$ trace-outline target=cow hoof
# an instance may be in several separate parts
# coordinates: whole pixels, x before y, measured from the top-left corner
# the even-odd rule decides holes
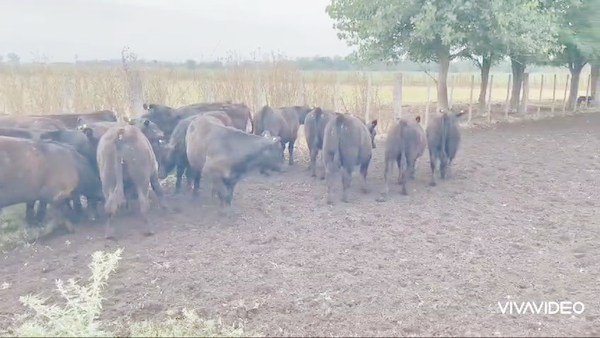
[[[108,240],[113,241],[117,241],[117,239],[115,235],[111,234],[107,235],[105,235],[105,239]]]
[[[381,196],[377,198],[376,201],[379,202],[384,202],[388,199],[384,196]]]
[[[328,199],[327,202],[328,205],[333,205],[334,203],[332,199]]]
[[[341,200],[343,201],[341,202],[348,203],[349,203],[349,201],[347,197],[343,197]]]
[[[407,196],[408,194],[406,190],[407,189],[403,189],[401,192],[402,195]]]
[[[370,193],[370,189],[366,188],[362,188],[361,191],[363,194],[368,194]]]
[[[436,186],[436,182],[433,182],[433,181],[428,184],[433,187]]]
[[[156,233],[153,231],[145,231],[144,234],[144,236],[149,237],[154,235]]]

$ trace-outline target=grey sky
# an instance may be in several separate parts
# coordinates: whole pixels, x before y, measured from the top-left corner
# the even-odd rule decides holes
[[[24,60],[29,60],[38,55],[45,55],[52,61],[73,61],[76,53],[80,59],[119,59],[122,47],[127,45],[144,59],[183,61],[189,59],[204,60],[226,57],[230,50],[247,57],[259,50],[263,53],[278,51],[291,57],[320,55],[324,56],[345,55],[351,51],[343,42],[338,40],[331,20],[324,11],[330,0],[0,0],[0,56],[14,51]]]

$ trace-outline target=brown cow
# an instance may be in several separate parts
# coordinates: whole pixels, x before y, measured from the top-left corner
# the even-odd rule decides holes
[[[52,205],[53,219],[46,225],[45,234],[49,234],[54,228],[58,221],[65,221],[67,228],[72,231],[72,226],[65,216],[69,210],[68,204],[71,199],[83,195],[90,201],[97,201],[102,200],[100,179],[96,168],[86,159],[73,148],[67,145],[52,141],[34,141],[26,139],[0,136],[0,200],[0,208],[22,203],[29,203],[38,200]]]
[[[144,104],[144,108],[148,112],[141,116],[148,119],[156,124],[165,133],[165,137],[169,138],[173,131],[179,121],[191,116],[213,111],[221,110],[227,113],[231,119],[235,128],[242,130],[251,130],[252,124],[252,115],[248,107],[244,104],[232,104],[228,102],[216,102],[212,103],[202,103],[185,106],[178,108],[172,108],[164,105],[154,104]]]
[[[451,109],[443,110],[429,122],[426,131],[427,141],[430,158],[431,178],[430,185],[435,187],[436,183],[434,175],[437,161],[439,159],[439,165],[440,175],[442,179],[446,179],[446,172],[448,167],[452,162],[459,148],[461,140],[461,134],[458,125],[459,118],[466,113],[463,111],[457,112]]]
[[[384,188],[381,195],[376,201],[382,202],[386,200],[389,192],[389,184],[388,177],[394,163],[398,165],[399,173],[398,183],[402,185],[402,194],[407,196],[406,183],[406,175],[405,171],[407,170],[409,174],[409,178],[414,179],[415,165],[416,161],[424,152],[426,144],[426,136],[424,131],[420,124],[420,118],[418,115],[415,120],[411,120],[401,119],[391,127],[386,140],[384,164]]]
[[[164,208],[162,191],[158,179],[158,165],[150,143],[139,128],[129,125],[112,127],[103,134],[98,144],[97,159],[105,202],[105,210],[108,216],[105,227],[105,238],[110,239],[116,239],[110,220],[116,215],[120,208],[126,204],[125,193],[125,185],[129,182],[136,191],[142,218],[147,227],[146,235],[152,235],[154,231],[153,226],[148,222],[147,215],[150,206],[149,197],[150,185],[156,195],[160,206]]]
[[[289,165],[294,165],[293,152],[299,126],[304,123],[306,117],[311,108],[296,106],[274,109],[266,105],[256,114],[255,119],[254,134],[261,135],[264,131],[268,131],[271,135],[280,137],[283,149],[288,143],[289,161]]]
[[[66,125],[62,122],[51,118],[43,117],[38,117],[23,115],[2,115],[0,118],[0,127],[9,128],[39,129],[56,130],[64,130],[68,129]]]
[[[194,115],[180,121],[175,128],[167,144],[163,149],[163,155],[160,159],[159,164],[159,178],[164,179],[175,168],[177,169],[176,176],[175,192],[178,193],[181,187],[183,173],[187,174],[186,175],[189,190],[192,180],[196,176],[194,169],[189,166],[186,151],[186,144],[185,140],[188,128],[192,120],[198,117],[198,115]],[[233,126],[231,119],[224,111],[213,111],[201,114],[201,116],[210,116],[218,118],[225,126]],[[198,182],[195,182],[195,191],[197,191],[197,186]]]
[[[271,136],[267,133],[263,136],[257,136],[229,127],[224,126],[220,120],[212,116],[199,116],[190,123],[186,137],[186,151],[190,166],[197,170],[198,180],[200,175],[208,176],[213,185],[213,190],[219,197],[222,207],[225,207],[228,214],[232,199],[235,186],[242,176],[254,169],[266,169],[280,172],[283,159],[283,150],[280,144],[280,138]]]
[[[85,123],[89,124],[89,123],[105,121],[112,122],[117,122],[117,117],[115,112],[108,110],[101,110],[88,113],[75,113],[55,114],[33,115],[30,116],[34,117],[38,117],[49,118],[61,121],[63,123],[68,127],[66,128],[75,129],[80,125]]]
[[[354,116],[347,114],[336,113],[336,117],[327,124],[324,131],[323,150],[323,159],[325,166],[328,191],[327,194],[327,204],[333,204],[333,197],[332,193],[333,183],[333,177],[340,167],[342,170],[342,184],[343,188],[342,201],[348,203],[347,191],[351,184],[352,173],[356,165],[360,166],[360,171],[362,179],[362,192],[367,193],[368,191],[366,181],[366,177],[374,146],[375,129],[377,124],[377,120],[372,121],[368,126],[361,120]]]
[[[329,121],[335,117],[335,113],[330,110],[324,110],[318,106],[306,115],[304,126],[304,130],[306,142],[310,153],[310,163],[309,168],[312,177],[316,177],[316,160],[318,153],[323,148],[324,131],[325,127]],[[324,175],[319,178],[324,179]]]

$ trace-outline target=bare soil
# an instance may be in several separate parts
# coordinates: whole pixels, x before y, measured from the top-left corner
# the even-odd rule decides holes
[[[382,187],[382,141],[377,146],[369,173],[370,195],[361,194],[356,171],[349,203],[325,204],[326,182],[309,177],[305,159],[283,173],[269,177],[251,175],[239,183],[234,196],[235,217],[232,223],[223,222],[216,210],[217,202],[204,187],[200,201],[192,202],[189,194],[169,199],[183,210],[169,215],[152,210],[158,234],[144,238],[138,219],[126,216],[117,225],[122,229],[119,242],[104,241],[102,225],[84,226],[72,234],[57,236],[40,243],[1,254],[0,282],[11,286],[1,291],[0,326],[6,327],[13,313],[24,311],[17,298],[23,294],[53,291],[55,278],[87,278],[92,252],[124,247],[123,259],[106,288],[103,319],[120,324],[130,320],[159,319],[168,311],[187,307],[208,318],[221,317],[226,324],[241,323],[248,329],[272,336],[361,336],[440,336],[575,336],[600,335],[600,189],[600,114],[581,115],[463,130],[463,142],[449,179],[433,187],[428,186],[430,172],[427,154],[417,162],[416,180],[409,182],[409,196],[400,196],[398,185],[393,186],[388,203],[375,202]],[[497,302],[558,301],[584,302],[586,311],[582,315],[502,314]]]

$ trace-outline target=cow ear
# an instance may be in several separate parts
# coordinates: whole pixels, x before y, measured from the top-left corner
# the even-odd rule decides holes
[[[85,126],[82,128],[81,129],[86,136],[89,140],[93,139],[93,129],[86,126]]]
[[[464,115],[466,113],[462,110],[457,114],[455,115],[458,117],[460,117]]]
[[[148,119],[144,119],[143,124],[143,125],[147,127],[148,126],[149,126],[150,121]]]
[[[148,104],[147,103],[143,103],[143,109],[145,110],[149,110],[150,108]]]
[[[378,120],[376,119],[371,122],[372,127],[373,127],[377,126],[378,122]]]
[[[420,123],[421,119],[420,115],[419,117],[418,115],[415,120],[416,120],[416,122]]]

